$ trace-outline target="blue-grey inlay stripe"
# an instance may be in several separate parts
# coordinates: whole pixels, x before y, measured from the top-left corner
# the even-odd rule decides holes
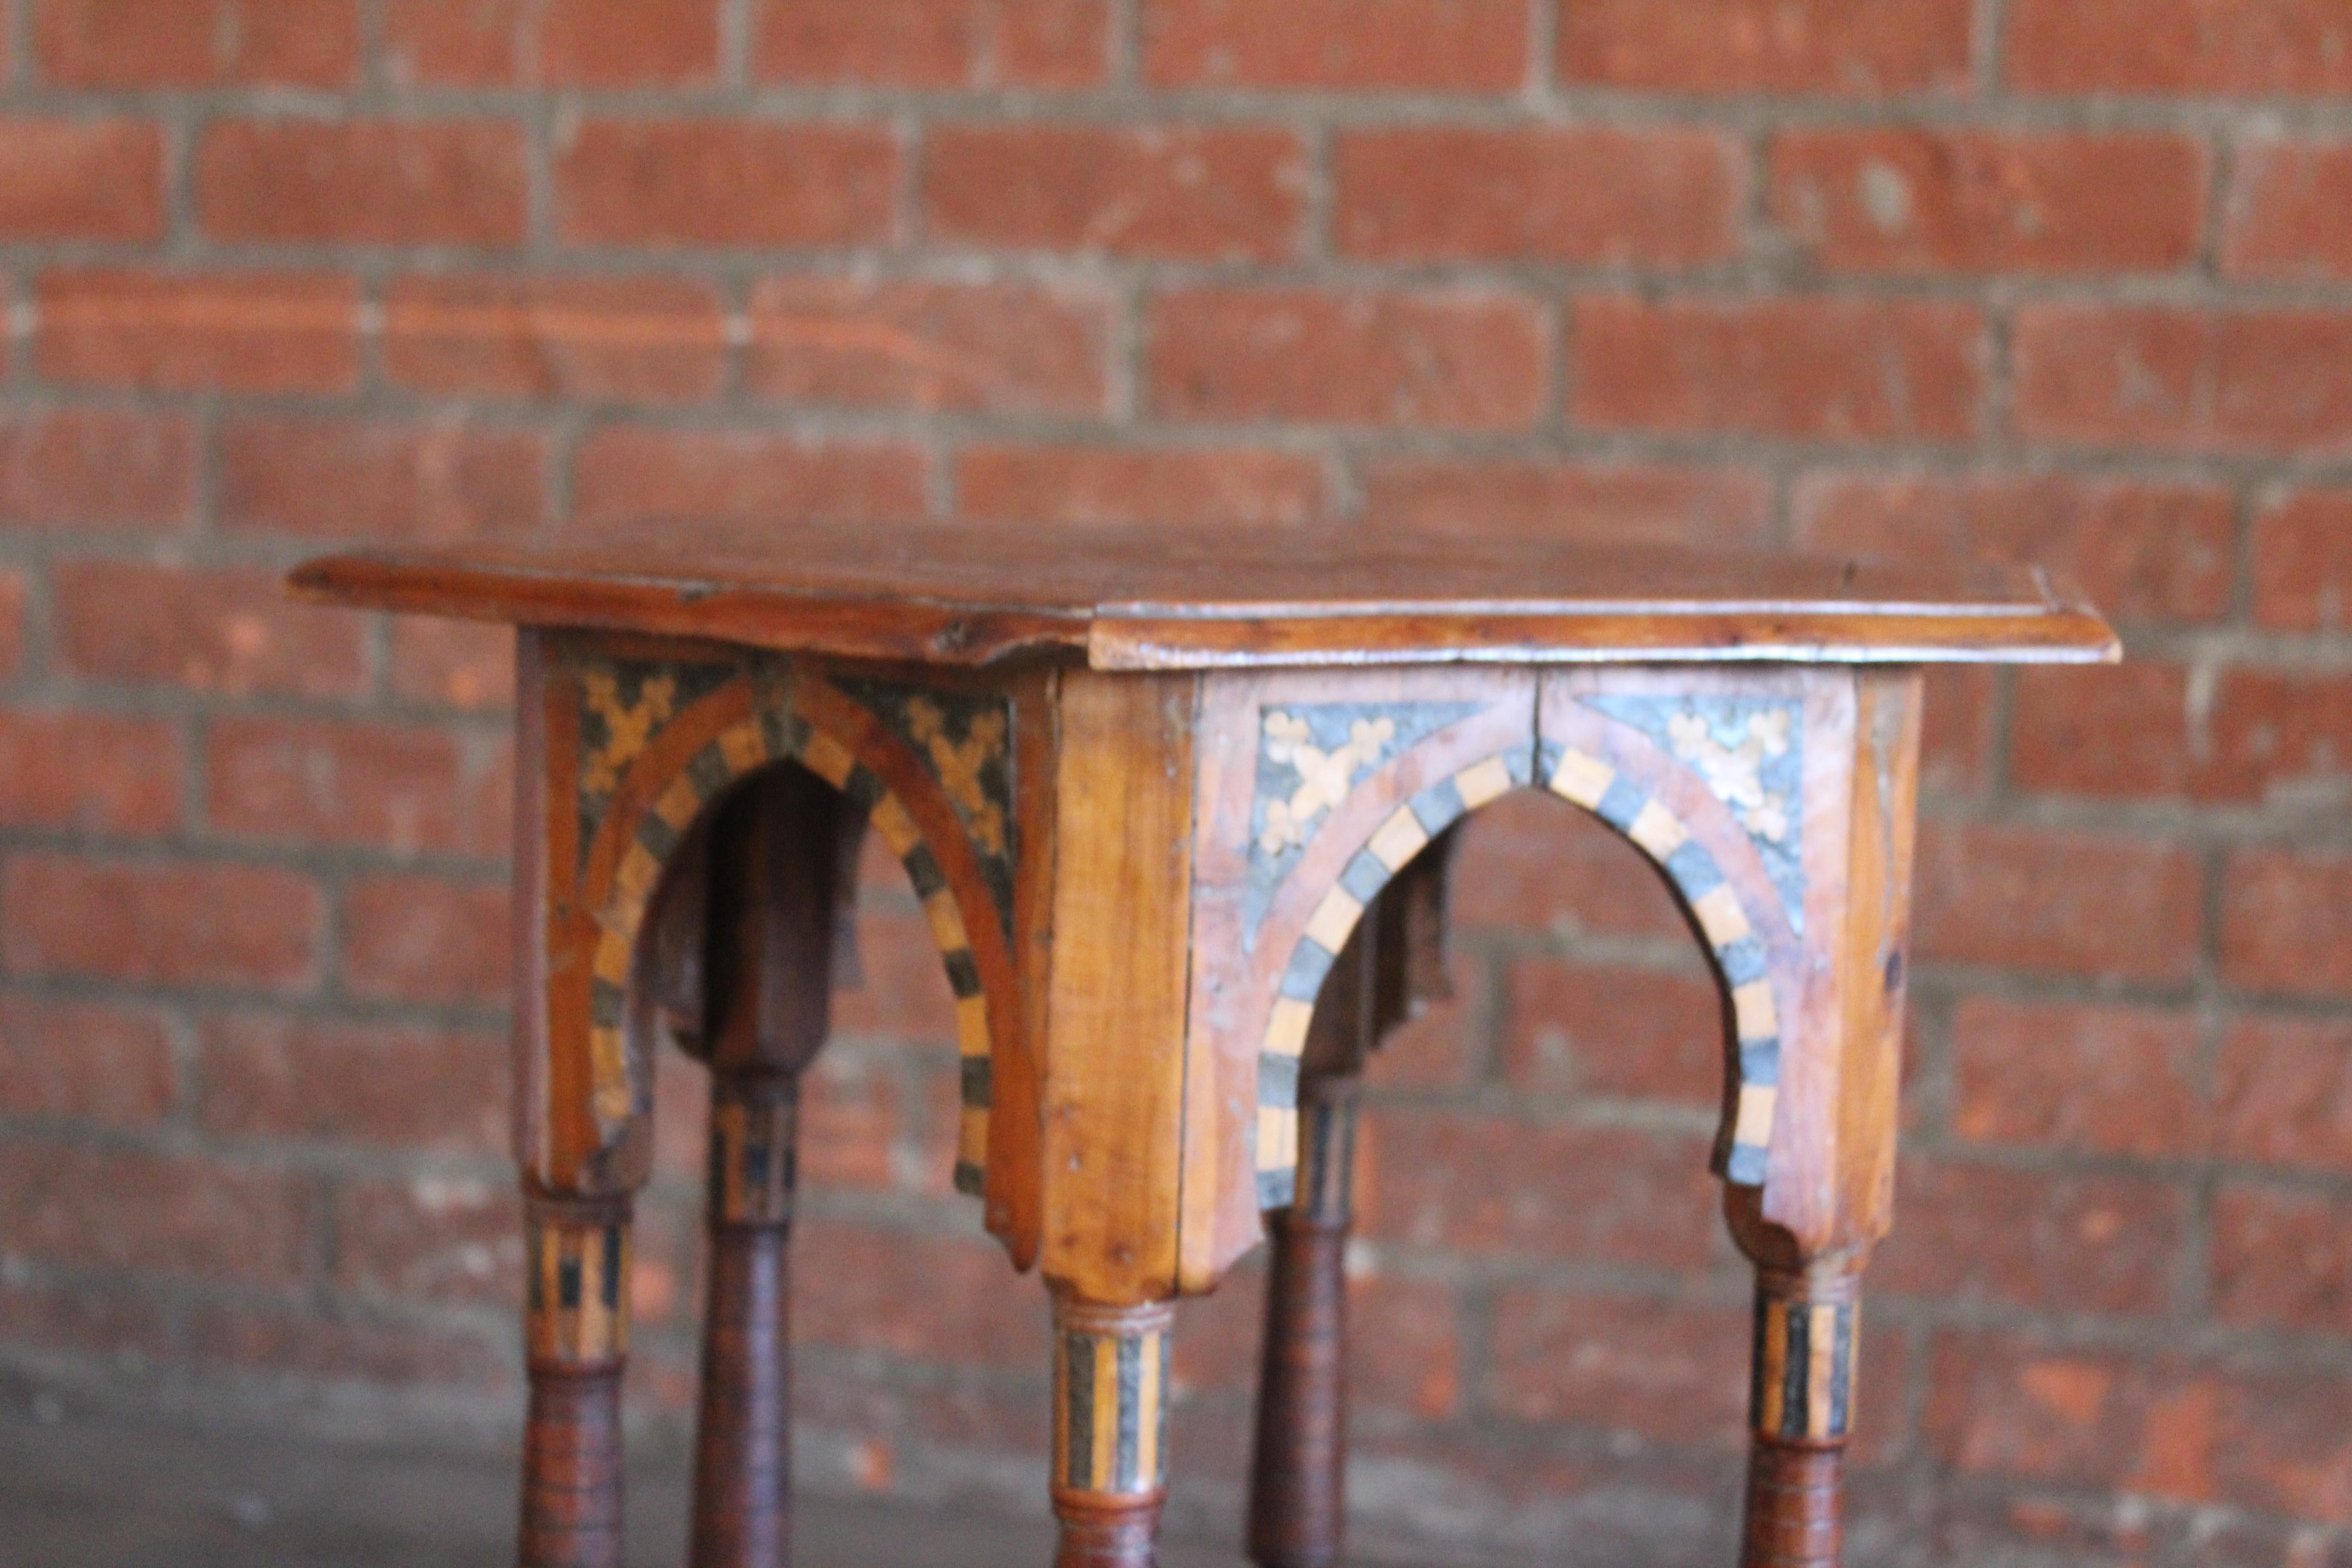
[[[1123,1336],[1116,1342],[1117,1424],[1111,1489],[1123,1492],[1139,1490],[1141,1360],[1144,1344],[1139,1337]]]
[[[1686,841],[1665,858],[1665,869],[1686,899],[1696,901],[1710,893],[1725,880],[1717,864],[1709,851],[1695,841]]]
[[[1360,903],[1369,904],[1385,887],[1391,875],[1390,870],[1375,855],[1365,849],[1353,857],[1340,877],[1339,884]]]
[[[1742,1185],[1756,1186],[1764,1184],[1768,1172],[1768,1149],[1759,1145],[1734,1143],[1726,1161],[1725,1176],[1727,1180]]]
[[[1648,792],[1620,774],[1614,778],[1595,808],[1597,815],[1620,829],[1629,829],[1648,802]]]
[[[1777,1088],[1780,1052],[1779,1039],[1775,1037],[1757,1041],[1742,1043],[1739,1049],[1741,1081],[1744,1086]]]
[[[649,810],[641,822],[636,836],[638,843],[659,862],[667,862],[681,835],[666,818]]]
[[[948,879],[929,846],[918,843],[901,859],[908,873],[918,898],[926,900],[948,887]]]
[[[770,709],[760,715],[760,725],[771,757],[797,756],[803,749],[804,728],[787,712]]]
[[[1312,938],[1301,936],[1281,982],[1280,994],[1312,1005],[1318,998],[1324,980],[1336,959],[1335,955]]]
[[[1297,1105],[1301,1066],[1299,1059],[1274,1052],[1262,1051],[1259,1059],[1258,1079],[1259,1106],[1289,1110]]]
[[[969,1109],[989,1109],[992,1102],[992,1062],[988,1057],[968,1057],[960,1058],[961,1104]]]
[[[1458,820],[1467,810],[1454,781],[1450,777],[1426,788],[1412,799],[1411,808],[1425,831],[1433,836]]]
[[[1843,1437],[1849,1427],[1852,1371],[1853,1363],[1854,1307],[1849,1302],[1839,1304],[1836,1310],[1832,1364],[1829,1391],[1828,1436]]]
[[[1296,1193],[1297,1173],[1294,1166],[1274,1171],[1260,1171],[1257,1175],[1258,1202],[1262,1210],[1274,1210],[1292,1206]]]
[[[862,763],[853,766],[842,791],[863,810],[870,813],[887,793],[886,787],[878,777]]]
[[[709,802],[732,782],[732,772],[723,751],[715,742],[698,752],[689,762],[686,770],[702,800]]]
[[[1717,962],[1728,984],[1737,988],[1765,977],[1768,973],[1767,956],[1760,940],[1751,936],[1726,945],[1717,950]]]
[[[591,1021],[597,1027],[620,1027],[625,1020],[626,994],[624,987],[600,978],[593,982],[591,989]]]
[[[980,1196],[984,1194],[985,1174],[982,1166],[959,1160],[954,1169],[953,1181],[954,1190],[964,1195]]]
[[[967,947],[941,954],[954,996],[961,1000],[968,1000],[982,995],[982,984],[974,956]]]

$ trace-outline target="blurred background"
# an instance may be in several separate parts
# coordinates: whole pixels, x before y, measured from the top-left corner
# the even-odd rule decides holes
[[[0,1561],[365,1563],[442,1515],[487,1521],[439,1562],[501,1560],[519,1399],[519,1212],[504,1152],[509,639],[486,630],[294,608],[275,578],[303,554],[363,541],[491,539],[641,514],[850,521],[906,515],[1202,525],[1506,523],[1565,537],[2025,559],[2074,574],[2126,633],[2125,668],[1934,679],[1899,1223],[1871,1274],[1853,1562],[2315,1568],[2352,1559],[2352,6],[2296,0],[9,0],[0,46]],[[1467,830],[1455,1000],[1400,1037],[1378,1066],[1355,1265],[1358,1540],[1421,1562],[1729,1562],[1744,1395],[1748,1274],[1722,1237],[1704,1157],[1717,1090],[1713,992],[1662,888],[1629,849],[1559,805],[1521,798]],[[797,1289],[803,1474],[810,1493],[1034,1519],[1043,1511],[1044,1311],[949,1185],[956,1088],[950,1001],[900,870],[875,860],[861,929],[867,969],[808,1102]],[[661,1172],[640,1215],[641,1518],[670,1521],[694,1370],[701,1082],[682,1059],[664,1065]],[[1177,1532],[1235,1539],[1260,1289],[1252,1268],[1180,1323]],[[374,1521],[306,1548],[287,1522],[341,1511]]]

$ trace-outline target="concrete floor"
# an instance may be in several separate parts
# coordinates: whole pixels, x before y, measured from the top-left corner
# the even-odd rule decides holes
[[[370,1441],[326,1442],[275,1435],[259,1424],[185,1423],[19,1386],[0,1390],[0,1568],[510,1568],[513,1549],[515,1479],[510,1462]],[[796,1517],[796,1568],[1037,1568],[1051,1561],[1051,1526],[1042,1519],[1011,1519],[951,1509],[919,1510],[838,1498],[803,1497]],[[685,1476],[632,1473],[629,1559],[633,1568],[673,1568],[683,1560]],[[1171,1541],[1162,1568],[1238,1568],[1230,1552]]]

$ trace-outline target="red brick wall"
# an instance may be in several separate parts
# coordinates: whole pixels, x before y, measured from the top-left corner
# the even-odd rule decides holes
[[[507,653],[499,637],[289,608],[272,575],[303,552],[362,538],[479,538],[636,512],[1384,521],[1499,515],[1566,534],[2032,557],[2075,572],[2127,628],[2126,668],[1937,680],[1900,1227],[1873,1274],[1857,1555],[1874,1562],[2318,1564],[2352,1540],[2352,8],[2315,0],[14,0],[0,97],[0,282],[11,302],[0,448],[0,1334],[11,1357],[89,1378],[158,1365],[226,1389],[294,1377],[512,1402],[516,1240],[501,1134]],[[1733,1489],[1745,1290],[1700,1170],[1715,1073],[1703,973],[1652,879],[1567,810],[1519,802],[1475,825],[1465,869],[1460,995],[1381,1064],[1361,1247],[1359,1500],[1393,1532],[1620,1547],[1627,1561],[1719,1557]],[[800,1314],[820,1471],[844,1484],[1034,1486],[1043,1412],[1038,1310],[946,1187],[953,1096],[945,996],[896,869],[880,868],[866,927],[871,971],[814,1097]],[[666,1079],[665,1158],[638,1286],[645,1388],[675,1409],[691,1387],[695,1084]],[[1254,1333],[1247,1280],[1185,1320],[1187,1507],[1229,1504]]]

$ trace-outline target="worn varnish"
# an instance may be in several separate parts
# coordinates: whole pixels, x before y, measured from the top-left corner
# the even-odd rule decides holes
[[[540,1566],[617,1561],[630,1196],[646,1177],[652,1050],[673,1040],[712,1064],[711,1266],[693,1562],[779,1563],[788,1524],[787,1258],[797,1080],[824,1037],[857,833],[877,833],[908,871],[956,999],[962,1107],[957,1176],[1016,1266],[1045,1277],[1055,1317],[1052,1485],[1064,1563],[1143,1568],[1165,1491],[1170,1305],[1208,1289],[1271,1228],[1276,1243],[1253,1489],[1252,1549],[1269,1568],[1331,1562],[1343,1505],[1345,1244],[1355,1081],[1365,1051],[1443,982],[1444,850],[1459,823],[1514,790],[1555,794],[1624,836],[1673,885],[1724,989],[1724,1098],[1713,1157],[1734,1238],[1759,1270],[1747,1563],[1833,1564],[1864,1263],[1889,1224],[1923,664],[2110,660],[2114,636],[2071,592],[2033,572],[1565,547],[1523,534],[1271,531],[1233,535],[862,524],[855,528],[668,529],[320,561],[295,576],[308,597],[515,623],[520,637],[516,1144],[531,1228],[530,1390],[520,1562]]]

